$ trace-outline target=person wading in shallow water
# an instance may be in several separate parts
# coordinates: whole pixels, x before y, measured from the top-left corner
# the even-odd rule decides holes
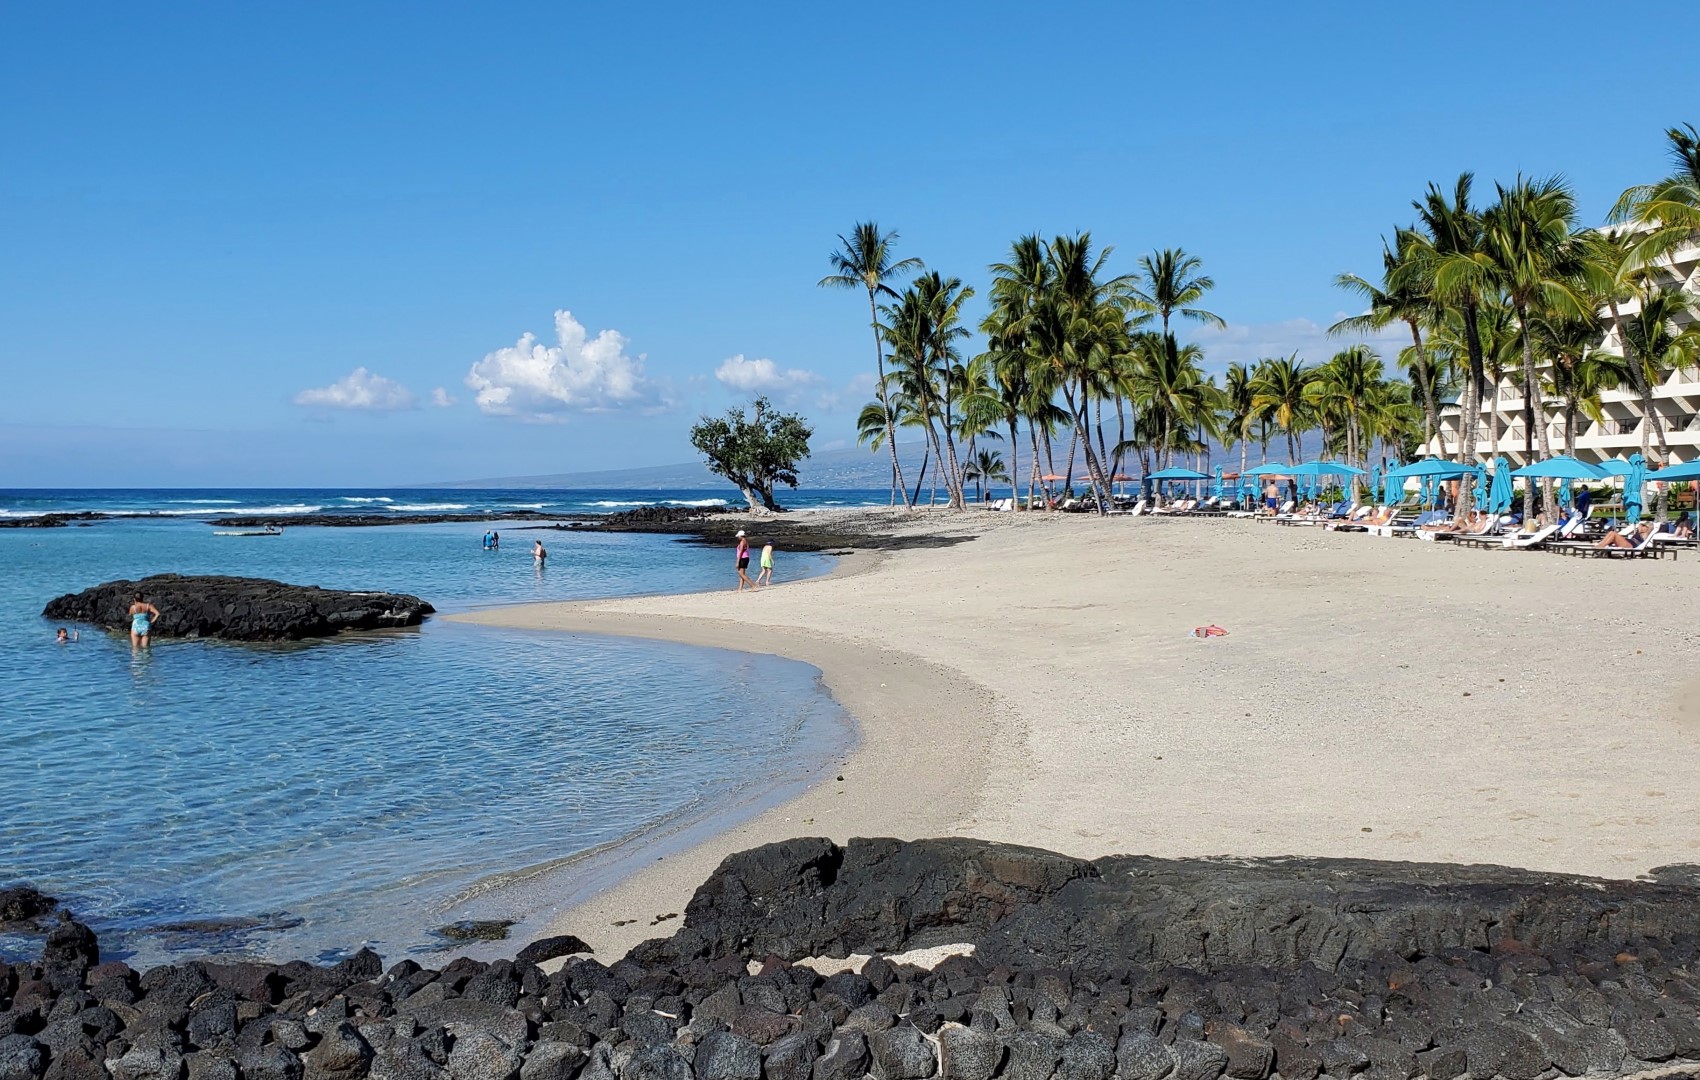
[[[131,619],[131,642],[133,648],[150,648],[151,622],[161,617],[158,609],[146,601],[142,593],[134,593],[133,603],[129,606],[129,615]]]
[[[736,534],[736,564],[738,579],[737,591],[742,592],[747,587],[754,589],[755,585],[748,576],[747,571],[750,561],[750,554],[749,543],[743,530],[739,530]]]
[[[772,584],[774,546],[771,539],[765,541],[760,553],[759,563],[760,571],[755,581],[757,585],[768,585]]]

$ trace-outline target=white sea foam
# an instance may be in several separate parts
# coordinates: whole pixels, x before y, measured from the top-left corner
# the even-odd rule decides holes
[[[359,497],[343,496],[340,501],[357,504],[378,503],[392,503],[393,499],[389,497]]]
[[[468,509],[469,504],[459,503],[429,503],[425,504],[393,504],[388,508],[398,511],[410,512],[425,511],[452,511]]]
[[[168,501],[173,505],[181,504],[186,505],[204,505],[208,506],[227,505],[236,505],[238,501],[229,499],[177,499]]]
[[[283,505],[255,506],[241,506],[229,508],[220,508],[210,512],[217,514],[306,514],[321,510],[323,506],[316,504],[285,504]],[[168,513],[186,514],[191,513],[201,513],[205,511],[173,511]]]

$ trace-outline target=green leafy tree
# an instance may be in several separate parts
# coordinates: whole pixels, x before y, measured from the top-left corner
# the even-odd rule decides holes
[[[690,429],[691,444],[703,454],[711,471],[735,483],[752,509],[784,510],[773,498],[776,483],[794,488],[798,485],[797,465],[808,456],[812,427],[798,414],[772,412],[768,398],[759,395],[752,403],[752,415],[747,417],[743,408],[732,408],[722,417],[703,417]]]

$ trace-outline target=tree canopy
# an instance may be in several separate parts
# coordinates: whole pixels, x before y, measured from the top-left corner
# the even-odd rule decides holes
[[[799,414],[773,412],[766,396],[758,396],[753,402],[749,417],[741,406],[730,409],[721,417],[703,417],[691,428],[691,444],[704,455],[711,471],[735,483],[753,510],[759,506],[771,511],[783,511],[773,496],[776,484],[798,487],[797,465],[809,455],[809,442],[814,430]]]

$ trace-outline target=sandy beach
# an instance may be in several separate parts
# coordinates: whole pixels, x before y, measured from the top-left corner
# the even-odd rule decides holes
[[[1480,551],[1230,520],[1100,519],[1084,515],[902,514],[856,511],[858,525],[962,539],[959,543],[848,557],[837,574],[743,595],[726,592],[489,609],[455,618],[513,627],[648,637],[782,655],[812,664],[859,725],[860,741],[841,774],[723,834],[649,866],[554,921],[610,957],[656,933],[655,916],[676,912],[726,853],[788,836],[971,835],[1083,855],[1304,855],[1494,863],[1623,878],[1700,857],[1700,791],[1691,782],[1700,753],[1693,659],[1700,632],[1689,627],[1685,600],[1700,581],[1700,561],[1580,561],[1537,552]],[[1198,641],[1189,631],[1208,622],[1227,628],[1229,637]]]

